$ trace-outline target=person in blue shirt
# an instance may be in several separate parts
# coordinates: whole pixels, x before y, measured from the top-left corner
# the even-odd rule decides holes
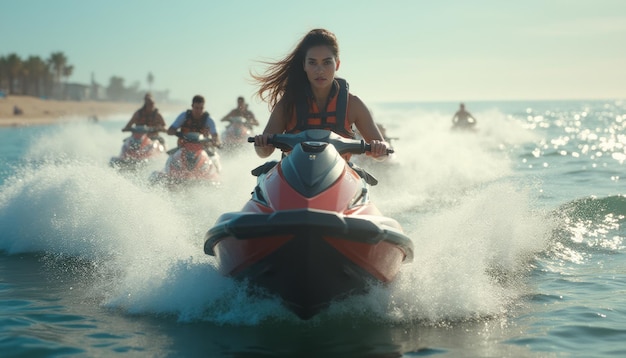
[[[200,95],[195,95],[192,100],[192,108],[183,112],[179,115],[168,129],[167,133],[170,135],[174,135],[179,131],[185,134],[191,132],[197,132],[202,134],[208,138],[212,138],[212,145],[219,147],[220,143],[214,120],[210,116],[208,112],[204,110],[205,101],[204,97]]]

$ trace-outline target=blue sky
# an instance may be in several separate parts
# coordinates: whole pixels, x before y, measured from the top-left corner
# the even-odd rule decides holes
[[[89,83],[92,72],[99,83],[106,85],[112,75],[123,77],[127,86],[137,81],[145,89],[148,71],[154,73],[156,89],[169,89],[173,98],[188,101],[196,92],[206,96],[208,105],[226,109],[234,106],[237,95],[244,95],[255,107],[266,106],[252,97],[256,87],[250,83],[249,71],[263,71],[260,61],[277,59],[287,54],[307,31],[316,27],[324,27],[336,33],[340,43],[341,67],[337,75],[348,79],[352,91],[367,102],[508,100],[626,98],[626,0],[588,0],[464,1],[460,0],[352,1],[235,0],[231,1],[57,0],[0,0],[0,54],[16,53],[24,58],[34,54],[46,58],[54,51],[63,51],[75,69],[70,82]]]

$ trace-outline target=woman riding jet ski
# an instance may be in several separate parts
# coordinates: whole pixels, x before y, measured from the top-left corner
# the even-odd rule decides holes
[[[352,294],[365,293],[371,281],[386,283],[391,281],[399,271],[402,264],[413,260],[413,245],[396,220],[384,216],[369,200],[369,185],[341,155],[346,153],[361,154],[371,149],[364,141],[344,138],[330,131],[315,129],[293,134],[275,134],[271,139],[271,145],[290,153],[279,162],[270,162],[252,171],[258,178],[252,197],[240,211],[222,214],[206,235],[205,253],[216,257],[219,269],[222,274],[249,282],[281,297],[287,307],[302,319],[309,319],[335,300]]]

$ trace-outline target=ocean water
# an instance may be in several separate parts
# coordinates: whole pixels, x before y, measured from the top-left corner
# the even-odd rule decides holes
[[[148,185],[149,174],[164,167],[164,158],[132,176],[109,169],[108,160],[119,153],[125,133],[119,132],[129,116],[114,116],[96,123],[80,119],[69,124],[35,127],[0,128],[0,355],[4,357],[128,356],[173,357],[586,357],[626,356],[626,163],[626,101],[595,101],[493,102],[467,102],[467,107],[479,121],[477,132],[450,132],[450,121],[458,103],[387,103],[370,105],[376,120],[386,125],[396,151],[388,161],[380,163],[354,158],[381,182],[371,190],[372,199],[384,214],[398,220],[415,244],[415,258],[390,285],[373,287],[370,293],[336,303],[311,321],[300,321],[275,299],[252,296],[244,285],[218,275],[213,259],[203,253],[203,236],[222,212],[239,210],[248,198],[256,180],[248,171],[264,162],[250,149],[223,158],[223,185],[172,192]]]

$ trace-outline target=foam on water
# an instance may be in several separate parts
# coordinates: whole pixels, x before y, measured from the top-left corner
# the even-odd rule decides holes
[[[266,161],[255,156],[252,148],[234,157],[223,157],[223,183],[217,188],[200,187],[174,192],[150,186],[147,179],[153,167],[132,175],[119,173],[108,167],[108,159],[118,153],[124,136],[117,127],[83,125],[63,126],[32,143],[25,157],[29,162],[5,181],[0,192],[0,228],[4,233],[0,249],[9,253],[44,252],[62,257],[77,257],[92,262],[98,278],[90,284],[90,295],[99,299],[103,305],[133,313],[173,314],[182,320],[204,320],[236,324],[255,324],[266,319],[294,319],[276,299],[251,296],[245,286],[223,277],[216,271],[214,259],[203,253],[203,236],[222,212],[238,211],[248,199],[255,182],[249,170]],[[373,200],[385,215],[398,219],[415,243],[415,262],[404,267],[397,280],[388,287],[375,287],[369,295],[355,297],[331,307],[328,313],[360,314],[364,309],[384,320],[461,320],[502,314],[524,289],[523,280],[516,280],[528,270],[534,252],[544,249],[551,224],[542,213],[536,211],[531,192],[503,180],[512,173],[507,147],[529,141],[530,135],[496,111],[480,113],[485,130],[474,133],[449,133],[448,119],[436,114],[404,111],[398,123],[386,123],[390,135],[401,137],[395,143],[395,163],[376,163],[368,167],[382,182],[371,189]],[[382,117],[395,115],[381,110]]]

